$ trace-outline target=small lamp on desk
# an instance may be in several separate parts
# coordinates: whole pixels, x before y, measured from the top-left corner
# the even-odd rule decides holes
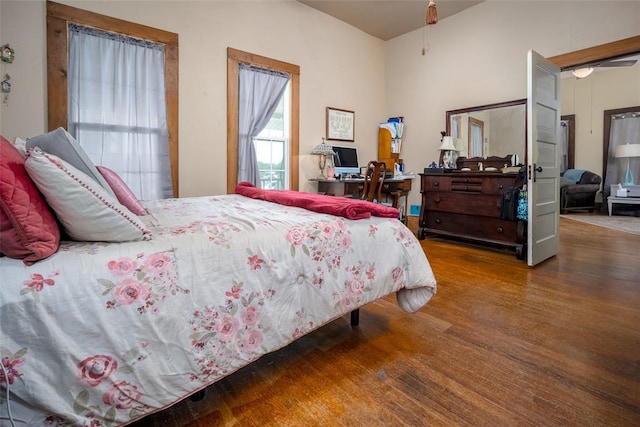
[[[631,171],[630,166],[630,157],[640,157],[640,144],[631,144],[627,143],[616,146],[615,151],[615,158],[627,158],[627,166],[626,171],[624,177],[623,186],[634,186],[634,177]]]
[[[328,155],[332,159],[335,154],[331,146],[324,143],[326,142],[324,136],[322,139],[322,143],[315,146],[311,153],[313,155],[318,155],[318,165],[320,170],[320,174],[319,179],[326,179],[324,172],[325,167],[327,162]]]

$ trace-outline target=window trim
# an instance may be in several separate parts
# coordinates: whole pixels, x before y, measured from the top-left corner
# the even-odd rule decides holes
[[[178,63],[178,34],[68,6],[53,2],[47,0],[47,83],[48,105],[48,131],[54,130],[60,127],[67,128],[68,115],[68,90],[67,83],[68,61],[68,22],[97,28],[105,31],[118,33],[155,42],[165,46],[165,83],[166,105],[169,152],[174,197],[179,197],[179,126],[178,117],[179,110]]]
[[[237,185],[238,167],[238,121],[239,83],[239,64],[243,63],[289,73],[291,77],[291,90],[290,97],[291,115],[289,137],[289,188],[294,191],[298,191],[299,187],[299,95],[300,67],[296,65],[253,54],[228,47],[227,52],[227,194],[234,194]]]

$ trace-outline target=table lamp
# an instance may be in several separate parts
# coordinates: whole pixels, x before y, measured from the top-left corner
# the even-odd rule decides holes
[[[640,144],[631,144],[627,143],[616,146],[615,151],[615,158],[627,158],[627,166],[622,185],[626,186],[630,186],[634,185],[634,177],[629,166],[631,157],[640,157]]]
[[[442,143],[438,149],[442,151],[442,158],[445,168],[451,168],[449,169],[455,168],[455,163],[456,159],[455,153],[458,151],[454,144],[453,137],[449,136],[443,136]]]
[[[332,157],[335,153],[330,145],[325,144],[325,137],[322,138],[322,143],[315,146],[311,153],[313,155],[318,155],[318,165],[320,170],[320,174],[319,179],[326,179],[324,173],[325,165],[326,167],[327,155]]]

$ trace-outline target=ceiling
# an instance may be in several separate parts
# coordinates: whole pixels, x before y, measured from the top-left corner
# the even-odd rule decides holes
[[[296,0],[302,3],[358,28],[367,33],[385,41],[423,27],[425,23],[428,0]],[[436,4],[438,19],[443,19],[481,2],[483,0],[434,0]]]

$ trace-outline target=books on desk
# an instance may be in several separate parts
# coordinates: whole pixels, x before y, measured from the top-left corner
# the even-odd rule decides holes
[[[412,172],[409,172],[393,176],[393,179],[413,179],[415,178],[415,174],[412,173]]]
[[[502,173],[516,173],[520,171],[521,167],[519,166],[513,166],[509,167],[505,167],[501,169]]]

